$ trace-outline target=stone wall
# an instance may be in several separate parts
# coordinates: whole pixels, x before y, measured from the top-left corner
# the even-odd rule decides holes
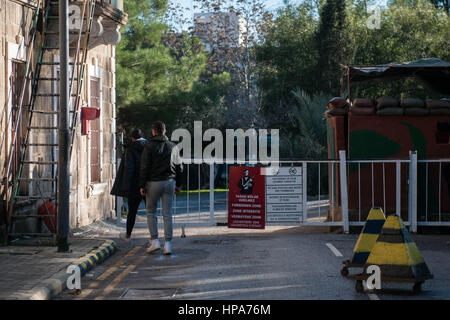
[[[86,72],[92,76],[101,76],[101,97],[102,145],[101,182],[96,184],[90,184],[89,179],[89,135],[81,135],[81,122],[78,126],[74,147],[74,154],[72,160],[73,175],[72,176],[71,199],[71,225],[83,226],[91,223],[97,220],[114,216],[115,202],[115,198],[109,194],[113,184],[115,175],[115,153],[114,149],[115,143],[115,104],[114,53],[115,55],[114,47],[110,45],[102,45],[90,50],[88,57],[88,64]]]
[[[101,183],[91,184],[89,180],[89,135],[81,135],[81,123],[80,119],[76,128],[71,165],[71,190],[70,207],[71,227],[84,226],[97,220],[107,218],[115,215],[115,208],[114,197],[109,195],[115,175],[115,77],[115,49],[113,45],[100,45],[89,51],[82,92],[84,101],[88,104],[89,88],[89,75],[101,77],[101,113],[102,129],[101,136],[102,142]],[[33,10],[16,2],[8,0],[0,0],[0,135],[2,147],[0,154],[1,167],[3,170],[7,148],[3,141],[7,132],[6,118],[8,114],[8,64],[11,57],[11,49],[17,48],[22,38],[28,36]],[[28,157],[39,157],[43,160],[57,161],[57,147],[50,153],[47,148],[34,146],[28,148]],[[50,131],[39,132],[33,131],[30,142],[37,143],[53,143],[57,141],[56,134]],[[47,177],[51,175],[49,167],[34,165],[24,172],[24,177]],[[36,109],[43,110],[55,110],[58,104],[57,98],[47,97],[39,97],[36,102]],[[57,126],[57,116],[49,116],[45,117],[33,117],[32,125],[47,126]],[[49,81],[40,81],[38,93],[56,93],[58,87],[57,83]],[[57,77],[57,67],[49,66],[42,69],[41,77]],[[36,183],[25,184],[21,192],[39,195]],[[41,183],[39,185],[44,194],[50,194],[55,187],[51,182]],[[45,61],[58,61],[58,51],[46,52]],[[31,210],[36,210],[37,204]],[[41,39],[37,38],[37,44]],[[38,46],[36,45],[35,54]]]

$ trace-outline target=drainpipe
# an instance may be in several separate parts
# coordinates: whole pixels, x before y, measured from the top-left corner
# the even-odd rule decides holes
[[[69,201],[70,195],[70,167],[69,154],[70,150],[69,145],[70,138],[69,123],[69,47],[68,39],[69,37],[68,31],[68,0],[59,0],[59,37],[60,59],[60,85],[59,108],[59,118],[58,129],[59,127],[58,144],[59,148],[58,153],[58,183],[57,206],[58,210],[57,217],[57,252],[70,252],[68,241],[70,225],[69,213],[70,209]]]

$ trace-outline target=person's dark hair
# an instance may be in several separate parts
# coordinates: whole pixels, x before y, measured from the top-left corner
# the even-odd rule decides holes
[[[142,138],[144,136],[142,131],[140,129],[136,129],[132,131],[131,136],[133,138],[137,140],[138,139]]]
[[[163,133],[166,128],[165,123],[161,121],[157,121],[152,124],[152,130],[154,130],[156,131],[158,135],[162,135]]]

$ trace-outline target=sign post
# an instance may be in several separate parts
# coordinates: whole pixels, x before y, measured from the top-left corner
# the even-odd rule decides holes
[[[301,223],[306,220],[306,215],[305,210],[307,198],[306,197],[306,183],[305,179],[306,167],[303,165],[295,167],[280,167],[276,173],[267,175],[264,174],[266,168],[260,167],[230,167],[228,218],[228,228],[264,229],[266,224]]]
[[[295,222],[299,223],[303,221],[303,172],[302,167],[280,167],[278,173],[275,175],[270,175],[266,176],[266,221],[268,222],[280,223]]]
[[[228,218],[228,228],[235,228],[258,229],[265,229],[265,176],[261,174],[261,167],[230,167]]]

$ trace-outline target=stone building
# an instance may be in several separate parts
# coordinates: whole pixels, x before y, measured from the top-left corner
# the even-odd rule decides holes
[[[48,222],[36,216],[45,199],[53,203],[56,199],[58,144],[59,46],[58,37],[58,2],[42,0],[0,0],[0,164],[2,183],[0,187],[1,196],[0,223],[5,234],[6,224],[10,233],[48,233]],[[126,24],[127,16],[123,11],[122,0],[85,0],[81,1],[69,1],[69,39],[71,70],[73,75],[70,120],[73,125],[73,140],[71,160],[70,223],[72,228],[89,224],[94,221],[115,216],[115,200],[110,194],[116,171],[115,138],[116,127],[115,82],[115,46],[120,40],[120,28]],[[94,117],[85,116],[92,110],[96,111]]]

